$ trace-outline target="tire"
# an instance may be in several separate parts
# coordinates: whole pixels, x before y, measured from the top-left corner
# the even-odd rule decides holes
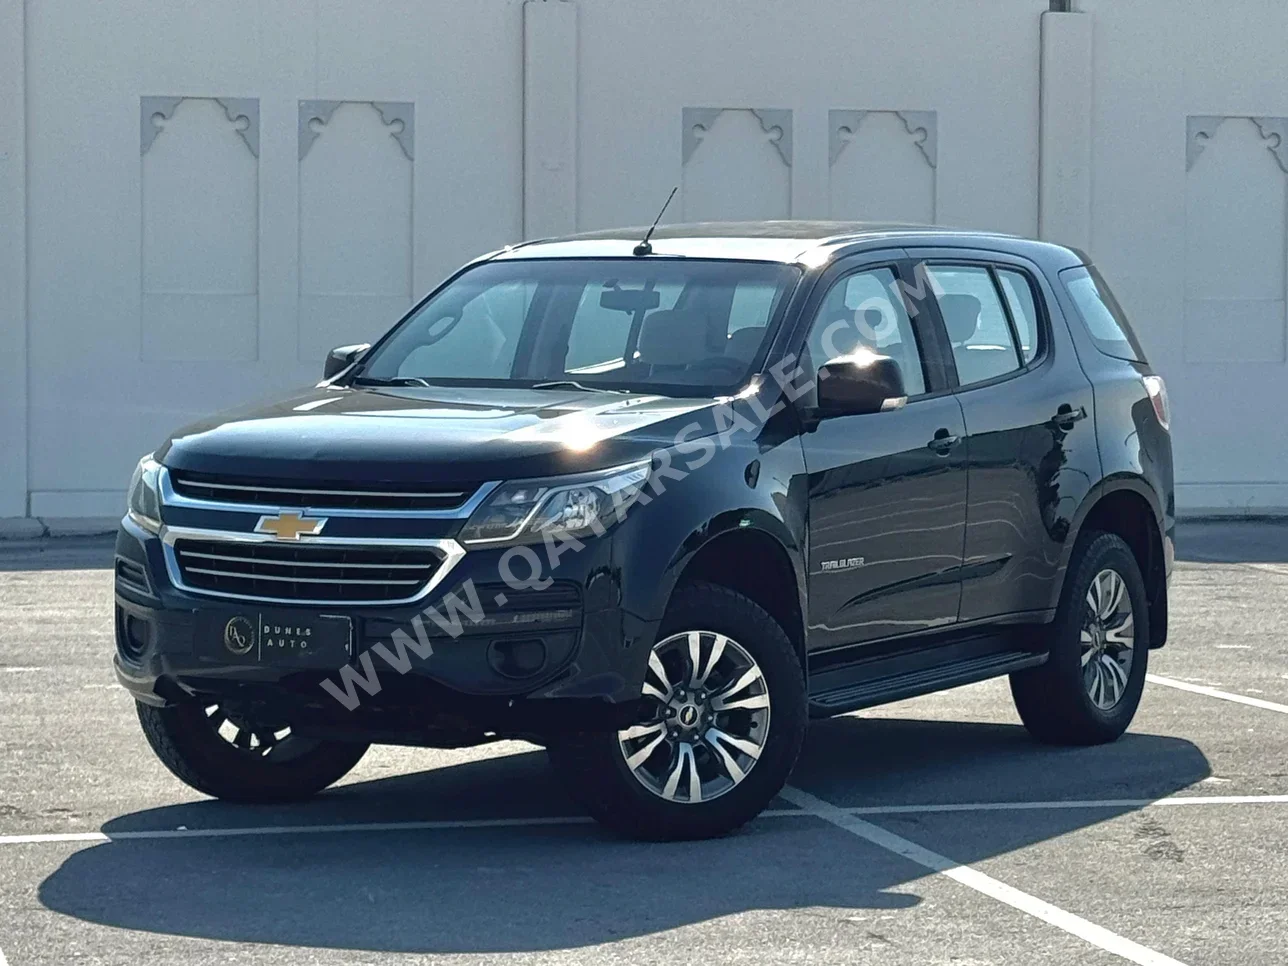
[[[1118,535],[1092,531],[1080,536],[1073,552],[1055,622],[1050,627],[1050,653],[1046,664],[1010,675],[1011,690],[1017,710],[1027,730],[1040,741],[1061,745],[1093,745],[1115,740],[1128,728],[1138,707],[1144,687],[1148,659],[1149,619],[1144,581],[1132,551]],[[1092,601],[1098,599],[1103,610],[1112,597],[1120,603],[1108,617],[1093,612]],[[1121,595],[1115,595],[1115,583],[1104,574],[1113,573],[1122,581]],[[1130,639],[1130,646],[1124,648],[1121,642]],[[1130,663],[1123,667],[1124,654]]]
[[[703,839],[728,834],[758,815],[785,784],[799,756],[809,718],[802,666],[785,631],[760,606],[738,593],[718,585],[694,583],[675,593],[652,651],[641,704],[646,710],[641,724],[619,731],[583,733],[563,738],[549,749],[551,761],[569,791],[599,823],[626,837],[656,841]],[[677,732],[675,741],[666,738],[633,769],[627,758],[636,759],[668,726]],[[698,668],[684,684],[684,655],[691,655],[694,635],[698,640]],[[658,700],[670,677],[671,705]],[[658,679],[654,661],[661,665],[667,677]]]
[[[137,712],[146,739],[162,763],[178,778],[197,791],[222,800],[244,803],[276,803],[298,801],[311,797],[346,775],[365,754],[368,744],[314,740],[288,734],[281,738],[269,728],[236,724],[214,704],[198,701],[162,708],[136,703]],[[221,735],[220,728],[237,737],[231,740]]]

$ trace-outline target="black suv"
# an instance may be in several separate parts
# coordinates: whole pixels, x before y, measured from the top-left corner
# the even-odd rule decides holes
[[[1173,477],[1166,394],[1103,280],[1080,252],[1031,240],[922,227],[788,222],[680,227],[602,232],[514,246],[470,262],[375,343],[332,351],[323,382],[277,403],[236,410],[181,430],[138,465],[115,549],[116,668],[156,753],[177,776],[201,792],[239,802],[302,799],[343,777],[373,742],[456,748],[515,736],[543,744],[571,790],[598,820],[633,837],[688,838],[725,833],[755,816],[786,783],[811,720],[1006,674],[1024,725],[1041,741],[1079,745],[1113,740],[1129,725],[1141,696],[1149,650],[1165,643],[1173,546]]]

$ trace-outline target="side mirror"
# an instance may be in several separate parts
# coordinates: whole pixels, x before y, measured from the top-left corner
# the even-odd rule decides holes
[[[819,369],[817,387],[819,417],[867,414],[899,408],[906,403],[907,395],[900,368],[893,359],[867,350],[860,350],[850,355],[830,360]]]
[[[329,380],[353,364],[370,348],[370,344],[365,343],[338,347],[330,351],[324,364],[324,380]]]

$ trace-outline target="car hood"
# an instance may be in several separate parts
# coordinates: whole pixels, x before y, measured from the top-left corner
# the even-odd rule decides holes
[[[157,451],[157,458],[171,468],[242,477],[355,481],[481,482],[589,471],[644,458],[660,446],[672,444],[681,429],[692,439],[717,431],[711,412],[718,400],[580,391],[483,388],[349,388],[330,386],[307,390],[281,401],[222,413],[179,430]]]

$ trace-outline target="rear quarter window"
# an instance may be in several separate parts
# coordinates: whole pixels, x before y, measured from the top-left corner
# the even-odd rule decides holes
[[[1088,333],[1099,351],[1109,356],[1130,361],[1145,362],[1145,357],[1126,317],[1104,280],[1092,265],[1063,270],[1059,275],[1074,303]]]

